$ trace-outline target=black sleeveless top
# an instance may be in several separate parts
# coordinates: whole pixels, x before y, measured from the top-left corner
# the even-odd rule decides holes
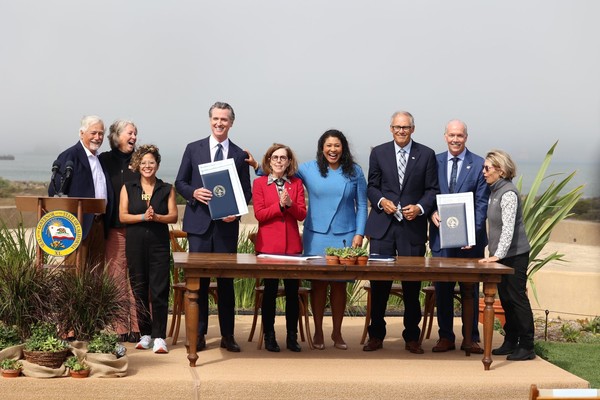
[[[125,187],[128,195],[128,212],[131,214],[144,214],[148,207],[147,201],[142,199],[143,190],[139,179],[135,181],[125,183]],[[171,191],[172,185],[157,179],[154,188],[150,201],[150,205],[152,206],[156,214],[163,215],[168,214],[168,199]],[[131,234],[141,233],[147,230],[153,231],[158,238],[166,240],[168,243],[169,237],[169,228],[168,224],[152,221],[143,221],[143,222],[127,225],[127,237]]]

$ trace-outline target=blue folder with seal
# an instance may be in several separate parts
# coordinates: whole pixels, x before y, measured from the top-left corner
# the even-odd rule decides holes
[[[439,204],[438,207],[440,219],[440,248],[460,248],[469,245],[467,226],[467,221],[465,205],[464,203],[451,203],[447,204]]]
[[[213,220],[221,219],[230,216],[240,216],[248,213],[248,209],[245,198],[233,159],[223,160],[199,165],[199,170],[203,183],[203,187],[212,192],[212,198],[208,202],[209,211]]]

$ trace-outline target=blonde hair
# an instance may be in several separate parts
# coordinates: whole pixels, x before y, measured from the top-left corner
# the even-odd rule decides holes
[[[501,150],[493,150],[487,153],[486,158],[492,165],[492,166],[500,171],[500,176],[506,179],[511,180],[515,177],[517,172],[516,165],[510,156],[505,152]]]

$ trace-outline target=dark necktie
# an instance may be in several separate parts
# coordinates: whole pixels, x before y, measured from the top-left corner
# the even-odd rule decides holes
[[[451,158],[452,162],[453,162],[451,172],[449,186],[449,192],[454,194],[455,190],[456,182],[457,178],[458,160],[460,160],[456,157]]]
[[[212,161],[219,161],[223,160],[223,147],[221,143],[220,142],[217,146],[218,148],[215,154],[214,160]]]

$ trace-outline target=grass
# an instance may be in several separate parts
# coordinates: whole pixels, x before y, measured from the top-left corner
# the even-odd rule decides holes
[[[600,388],[600,368],[598,368],[598,360],[600,360],[600,344],[576,343],[548,342],[539,341],[535,343],[535,350],[537,355],[557,366],[567,371],[588,381],[592,388]]]

